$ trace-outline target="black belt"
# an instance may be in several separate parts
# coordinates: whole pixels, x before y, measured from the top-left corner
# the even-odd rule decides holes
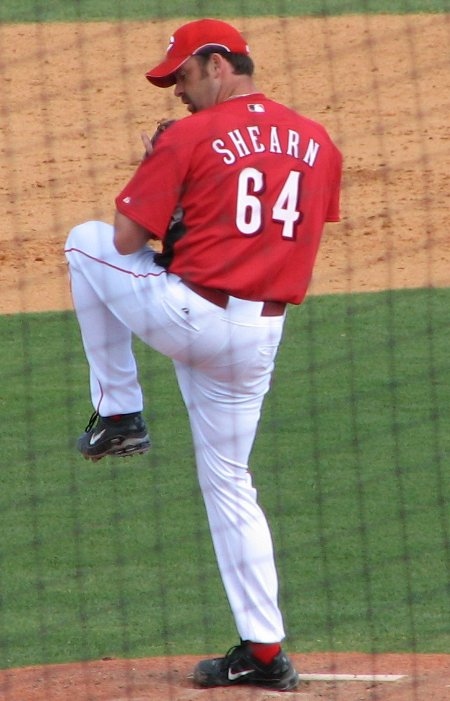
[[[195,283],[189,281],[183,280],[183,282],[187,287],[200,296],[210,302],[224,309],[227,307],[230,295],[222,290],[204,287]],[[279,316],[283,315],[286,307],[285,303],[274,301],[264,301],[261,312],[261,316]]]

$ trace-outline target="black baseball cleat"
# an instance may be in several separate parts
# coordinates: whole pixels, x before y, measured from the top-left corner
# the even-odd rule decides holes
[[[265,665],[252,654],[247,641],[242,641],[240,645],[231,648],[224,657],[200,661],[194,669],[193,678],[195,683],[202,687],[209,687],[243,685],[253,685],[281,691],[289,691],[295,689],[299,683],[299,676],[288,657],[281,650],[269,665]]]
[[[113,417],[101,417],[95,411],[91,417],[83,435],[78,438],[76,446],[86,459],[97,461],[108,455],[123,457],[147,452],[151,445],[146,426],[140,412],[123,415],[119,418]]]

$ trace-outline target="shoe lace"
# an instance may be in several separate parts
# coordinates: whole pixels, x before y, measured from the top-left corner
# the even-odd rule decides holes
[[[246,649],[246,642],[241,640],[241,642],[240,643],[229,648],[229,649],[225,655],[225,659],[228,660],[235,657],[239,657],[242,652]]]
[[[85,432],[89,432],[93,427],[97,420],[99,416],[98,412],[94,411],[91,416],[85,429]]]

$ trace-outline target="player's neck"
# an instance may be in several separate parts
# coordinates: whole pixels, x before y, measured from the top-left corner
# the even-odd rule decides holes
[[[241,97],[245,97],[259,92],[256,87],[252,77],[247,75],[240,75],[232,74],[223,83],[220,98],[221,96],[221,101],[227,101]]]
[[[237,94],[229,96],[225,101],[226,101],[239,98],[242,97],[247,97],[253,94],[255,94],[257,93],[256,89],[255,91],[244,93]]]

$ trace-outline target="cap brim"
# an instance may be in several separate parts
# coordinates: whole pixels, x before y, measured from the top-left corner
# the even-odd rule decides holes
[[[176,83],[175,73],[190,56],[181,59],[173,57],[166,59],[157,66],[146,73],[146,78],[153,84],[158,87],[165,88],[172,86]]]

